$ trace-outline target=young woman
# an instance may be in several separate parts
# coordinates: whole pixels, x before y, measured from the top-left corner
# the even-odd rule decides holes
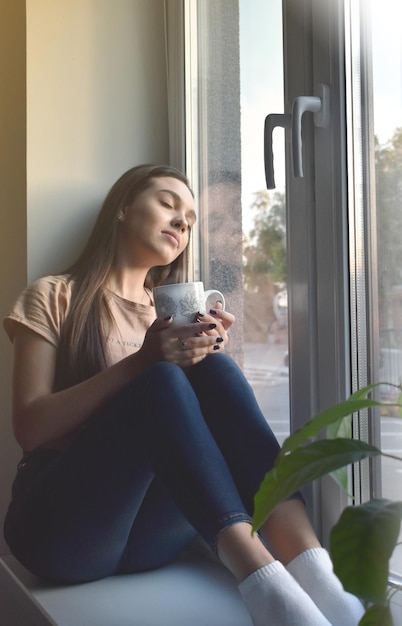
[[[120,573],[131,573],[159,567],[174,559],[199,533],[236,578],[255,625],[311,626],[356,626],[363,611],[357,599],[344,592],[332,569],[327,552],[321,548],[308,519],[300,494],[278,506],[257,535],[250,532],[253,498],[265,473],[273,466],[279,445],[259,409],[250,387],[233,361],[223,353],[235,318],[217,303],[215,309],[198,316],[197,323],[171,327],[172,319],[155,319],[151,288],[183,275],[191,228],[195,221],[194,199],[185,176],[171,167],[145,165],[130,169],[114,184],[105,201],[85,249],[65,274],[40,278],[22,293],[3,324],[14,345],[13,402],[13,424],[15,435],[24,452],[13,487],[13,495],[5,523],[5,537],[12,552],[31,572],[54,581],[77,583]]]

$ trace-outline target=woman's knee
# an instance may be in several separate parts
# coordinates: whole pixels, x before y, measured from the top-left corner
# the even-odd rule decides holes
[[[212,354],[208,356],[201,362],[189,370],[187,374],[192,383],[197,388],[207,385],[212,389],[217,390],[223,390],[223,388],[231,390],[238,388],[251,388],[242,371],[233,359],[222,352],[221,354]]]
[[[141,374],[136,386],[154,396],[155,394],[174,394],[179,391],[183,392],[184,388],[188,383],[188,379],[183,370],[179,366],[169,362],[162,361],[153,365],[144,372],[144,379]]]
[[[147,373],[152,377],[180,377],[185,376],[183,370],[177,365],[173,363],[166,361],[159,361],[148,368]]]
[[[165,393],[169,390],[176,389],[178,385],[182,389],[187,379],[182,369],[176,365],[168,362],[161,361],[150,366],[132,379],[115,397],[111,399],[110,404],[113,405],[128,407],[137,407],[159,395]]]

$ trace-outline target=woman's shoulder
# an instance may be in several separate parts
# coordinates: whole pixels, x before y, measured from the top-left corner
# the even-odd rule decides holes
[[[25,307],[40,307],[58,311],[64,309],[68,308],[71,298],[72,282],[68,274],[62,274],[58,275],[48,275],[38,278],[28,285],[21,293],[17,299],[15,306],[22,305]]]
[[[59,274],[57,275],[48,275],[42,276],[38,278],[28,285],[24,291],[37,291],[47,293],[54,292],[67,291],[71,291],[71,277],[67,274]]]
[[[15,324],[20,323],[45,336],[48,340],[52,339],[52,343],[56,344],[60,334],[61,326],[66,316],[71,299],[72,282],[68,274],[49,275],[38,278],[31,283],[21,292],[9,313],[4,320],[4,328],[12,340],[15,329]]]

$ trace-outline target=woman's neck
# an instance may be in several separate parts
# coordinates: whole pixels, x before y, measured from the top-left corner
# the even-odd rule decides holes
[[[144,287],[144,284],[147,273],[142,270],[126,270],[122,271],[116,268],[111,273],[107,286],[109,290],[121,297],[130,301],[145,304],[150,304],[150,299],[148,294]]]

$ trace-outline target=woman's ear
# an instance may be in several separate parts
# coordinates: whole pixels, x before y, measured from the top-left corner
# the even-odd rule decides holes
[[[124,222],[126,217],[127,211],[127,207],[123,207],[119,212],[117,217],[117,221],[122,222]]]

